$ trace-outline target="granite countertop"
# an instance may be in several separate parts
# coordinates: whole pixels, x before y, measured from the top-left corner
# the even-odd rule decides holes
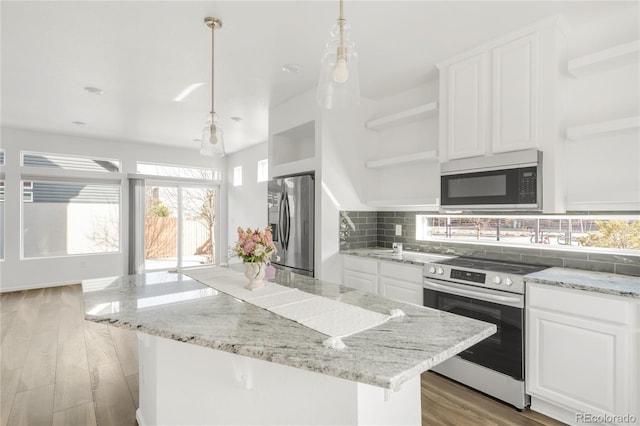
[[[525,281],[581,290],[600,293],[636,298],[640,298],[640,277],[629,276],[617,274],[571,269],[556,267],[552,267],[547,269],[534,273],[525,276]]]
[[[496,332],[495,325],[411,304],[393,301],[373,294],[279,270],[273,282],[385,314],[396,308],[403,310],[407,316],[392,319],[381,325],[342,339],[347,348],[341,349],[325,348],[322,343],[328,336],[250,304],[245,303],[178,273],[157,272],[138,275],[89,280],[83,281],[83,295],[86,319],[157,336],[198,345],[394,390],[405,382]]]
[[[341,250],[340,254],[372,258],[422,266],[429,263],[450,259],[457,256],[451,256],[436,254],[411,251],[404,251],[399,254],[394,253],[391,249],[379,248],[366,248],[362,249]]]
[[[581,290],[627,297],[640,298],[640,277],[617,274],[556,267],[550,267],[541,271],[526,275],[525,281],[576,289]],[[394,254],[391,249],[377,248],[368,248],[364,249],[342,250],[341,254],[373,258],[423,266],[427,263],[435,262],[456,257],[428,253],[405,251],[401,254]]]

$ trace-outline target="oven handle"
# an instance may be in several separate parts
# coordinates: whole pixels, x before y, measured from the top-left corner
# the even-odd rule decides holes
[[[523,298],[516,296],[511,297],[476,291],[463,289],[450,284],[446,285],[438,284],[426,279],[423,282],[423,287],[433,290],[456,295],[469,297],[485,301],[498,303],[498,304],[522,308],[524,307]]]

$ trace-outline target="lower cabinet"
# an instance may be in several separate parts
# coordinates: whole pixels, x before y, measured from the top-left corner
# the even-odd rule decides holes
[[[606,424],[638,424],[639,418],[638,407],[639,401],[640,369],[638,360],[639,342],[639,303],[637,299],[612,296],[532,283],[527,283],[527,359],[526,363],[527,393],[532,396],[531,408],[569,424],[591,423],[595,422]]]
[[[390,299],[422,305],[423,299],[422,275],[423,267],[403,264],[398,262],[373,260],[355,256],[344,255],[343,284],[356,289],[379,294]]]
[[[360,290],[378,294],[378,279],[377,275],[378,265],[377,261],[353,256],[343,256],[343,285]]]
[[[388,262],[380,261],[379,287],[381,295],[390,299],[422,305],[423,303],[423,289],[422,285],[423,275],[423,268],[418,266],[409,265],[405,265],[395,262]]]

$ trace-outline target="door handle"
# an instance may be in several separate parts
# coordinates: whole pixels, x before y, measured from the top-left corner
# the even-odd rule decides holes
[[[291,226],[290,209],[288,197],[286,197],[285,202],[285,216],[286,228],[285,233],[286,231],[285,238],[286,244],[285,248],[288,249],[288,246],[290,238],[290,228]]]
[[[284,217],[284,207],[286,194],[284,191],[281,195],[281,197],[279,205],[279,228],[278,232],[281,244],[286,249],[284,233],[285,222]]]

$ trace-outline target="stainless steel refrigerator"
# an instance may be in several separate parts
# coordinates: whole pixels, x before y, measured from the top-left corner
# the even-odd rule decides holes
[[[314,175],[307,174],[274,178],[268,183],[268,221],[272,229],[273,237],[277,250],[277,257],[272,258],[272,264],[276,267],[308,276],[314,277]]]

